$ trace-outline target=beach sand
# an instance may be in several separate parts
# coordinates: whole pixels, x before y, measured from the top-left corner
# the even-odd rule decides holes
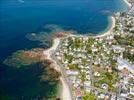
[[[51,47],[43,52],[43,53],[46,57],[46,59],[53,61],[54,66],[55,64],[54,69],[56,70],[62,73],[61,74],[60,80],[62,84],[61,95],[60,93],[61,97],[60,95],[61,100],[72,100],[72,98],[73,98],[71,93],[72,93],[69,86],[66,81],[64,74],[62,74],[63,72],[61,68],[61,66],[59,66],[55,60],[51,57],[52,53],[57,49],[58,45],[59,45],[62,38],[54,38],[53,41],[53,43]],[[112,18],[112,25],[108,31],[100,35],[95,36],[91,36],[91,37],[96,38],[104,37],[111,34],[112,31],[115,26],[115,18],[114,17],[110,17]],[[72,35],[68,35],[68,37],[73,36],[80,37],[78,35],[70,34]]]
[[[133,6],[126,0],[123,1],[130,7]]]
[[[95,38],[99,38],[107,36],[113,33],[112,32],[112,31],[115,26],[116,22],[114,17],[111,17],[112,21],[112,25],[108,31],[102,34],[96,36],[92,36]]]
[[[52,52],[56,50],[60,42],[60,38],[55,38],[54,37],[52,46],[43,52],[43,54],[47,56],[47,59],[52,59],[51,56]]]
[[[66,81],[65,76],[63,76],[62,72],[63,73],[60,67],[57,63],[51,56],[54,50],[55,51],[56,50],[60,42],[61,38],[55,38],[53,39],[53,43],[52,47],[51,47],[43,52],[43,53],[46,57],[46,59],[53,61],[54,67],[55,70],[59,72],[61,72],[61,75],[60,80],[62,84],[62,87],[60,95],[61,100],[72,100],[72,93],[71,95],[72,91],[71,93],[69,86]]]
[[[112,22],[111,26],[108,31],[102,33],[95,36],[90,36],[84,35],[80,35],[76,34],[78,35],[72,34],[70,35],[73,37],[85,37],[98,38],[102,38],[107,36],[111,34],[112,34],[113,28],[115,27],[116,21],[114,17],[112,16],[111,18]]]
[[[71,98],[73,98],[71,93],[73,92],[70,92],[70,90],[69,86],[63,77],[60,78],[62,85],[61,98],[61,100],[74,100]]]
[[[51,47],[43,52],[44,55],[48,57],[46,58],[54,62],[53,64],[55,65],[54,69],[62,73],[61,74],[60,80],[62,84],[62,88],[60,92],[61,92],[60,95],[61,100],[72,100],[72,98],[73,98],[71,93],[73,92],[71,91],[69,86],[66,80],[62,70],[61,67],[62,66],[59,66],[55,60],[51,57],[52,53],[56,50],[59,44],[60,44],[61,38],[55,38],[53,39],[53,43],[52,47]],[[96,36],[90,36],[88,37],[98,38],[102,38],[111,34],[112,34],[113,28],[115,27],[116,21],[114,17],[111,17],[112,21],[112,24],[109,30],[106,32],[102,34],[100,34]],[[71,34],[67,36],[70,37],[74,37],[72,36],[77,37],[86,37],[83,35],[77,35]],[[131,4],[126,0],[124,0],[125,3],[130,7],[131,7]]]

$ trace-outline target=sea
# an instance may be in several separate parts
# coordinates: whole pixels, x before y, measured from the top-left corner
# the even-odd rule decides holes
[[[112,22],[110,17],[117,12],[125,12],[129,9],[127,4],[122,0],[0,0],[0,100],[40,100],[41,96],[49,97],[58,91],[57,85],[51,85],[48,80],[45,84],[40,83],[38,79],[39,74],[41,74],[41,70],[38,64],[32,65],[25,68],[18,69],[10,66],[6,66],[3,62],[7,57],[12,55],[12,53],[18,50],[29,49],[42,46],[37,42],[28,40],[25,36],[29,33],[37,33],[44,32],[48,37],[49,33],[45,26],[58,26],[58,28],[69,31],[70,30],[76,32],[73,34],[83,34],[81,35],[88,34],[97,35],[106,31],[110,28]],[[44,46],[44,48],[50,47],[51,45]],[[39,69],[35,71],[35,69]]]

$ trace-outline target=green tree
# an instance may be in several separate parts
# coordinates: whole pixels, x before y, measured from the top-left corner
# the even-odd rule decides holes
[[[97,100],[96,96],[92,93],[87,93],[84,97],[83,95],[83,100]]]

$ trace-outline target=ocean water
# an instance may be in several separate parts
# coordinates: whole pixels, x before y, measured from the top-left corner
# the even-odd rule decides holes
[[[21,69],[21,71],[19,74],[18,69],[13,69],[10,67],[6,66],[3,64],[3,60],[5,59],[14,52],[21,49],[28,49],[36,47],[39,47],[38,43],[36,42],[29,41],[29,40],[25,38],[26,34],[34,32],[35,33],[37,33],[45,30],[43,29],[45,25],[57,25],[62,28],[66,30],[73,30],[77,32],[76,34],[84,34],[91,33],[95,35],[107,30],[110,26],[111,25],[111,21],[109,17],[115,12],[123,12],[128,10],[128,7],[123,0],[0,0],[0,98],[3,96],[8,97],[8,95],[13,97],[17,95],[20,96],[26,94],[34,97],[35,96],[39,94],[45,90],[46,94],[42,94],[44,95],[48,94],[47,93],[47,88],[49,92],[49,84],[45,86],[46,85],[38,85],[40,84],[36,78],[38,76],[31,76],[25,79],[23,79],[22,83],[20,78],[18,77],[26,77],[26,75],[32,73],[32,69],[28,69],[29,71],[28,73],[26,69]],[[33,82],[33,85],[27,82],[27,85],[26,82],[28,79],[32,81],[29,82]],[[21,91],[19,90],[23,90],[23,92],[18,92],[16,91]],[[53,88],[56,86],[50,86]],[[45,87],[42,91],[42,87]],[[6,100],[10,100],[12,99],[8,99]],[[28,93],[26,92],[29,91]],[[37,92],[32,92],[35,91]]]

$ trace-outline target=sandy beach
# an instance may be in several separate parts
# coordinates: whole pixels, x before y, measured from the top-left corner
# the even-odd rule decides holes
[[[97,35],[95,36],[90,36],[90,35],[87,37],[97,38],[99,38],[107,36],[113,33],[112,32],[112,31],[115,26],[116,22],[115,18],[112,16],[111,19],[112,21],[111,26],[108,30],[108,31],[105,32]],[[69,36],[76,37],[86,37],[88,36],[86,35],[82,35],[76,34],[78,35],[72,34]]]
[[[63,69],[62,71],[61,66],[59,66],[55,60],[51,57],[52,54],[57,48],[60,43],[61,39],[69,37],[74,37],[72,36],[77,37],[86,37],[83,35],[79,35],[71,34],[65,37],[59,38],[53,38],[53,42],[52,47],[51,47],[43,52],[44,55],[48,57],[46,58],[54,62],[53,64],[55,65],[54,69],[62,73],[61,74],[60,80],[62,84],[62,87],[60,95],[61,100],[72,100],[73,96],[72,98],[72,91],[71,91],[69,86],[67,82],[66,81],[65,77],[63,73]],[[116,21],[114,17],[112,15],[111,19],[112,21],[111,26],[108,31],[105,32],[96,36],[90,36],[88,37],[97,38],[102,38],[111,34],[112,34],[113,28],[115,27]],[[129,5],[127,6],[131,6],[131,4],[127,2],[129,1],[125,0],[124,1]]]
[[[63,77],[63,73],[60,67],[57,63],[51,56],[54,50],[55,51],[56,50],[60,42],[61,38],[55,38],[53,39],[53,43],[52,47],[44,51],[43,53],[46,57],[46,59],[48,59],[52,61],[53,61],[54,67],[54,69],[62,73],[61,74],[60,80],[62,84],[62,87],[60,95],[61,100],[72,100],[72,95],[70,91],[69,85],[68,85],[64,76]]]
[[[70,91],[69,85],[68,85],[63,77],[60,78],[62,85],[61,98],[61,100],[72,100],[72,95]]]
[[[126,0],[123,1],[130,7],[133,6]]]
[[[59,44],[60,44],[61,38],[55,38],[54,37],[52,46],[43,52],[43,53],[46,57],[46,59],[48,59],[52,61],[53,61],[54,67],[54,69],[60,72],[61,72],[61,75],[60,80],[62,84],[62,88],[60,96],[61,100],[72,100],[72,93],[71,95],[72,91],[71,93],[69,86],[66,81],[65,77],[62,73],[63,73],[62,70],[55,60],[51,57],[52,53],[56,50]],[[110,34],[111,34],[112,31],[115,26],[115,18],[114,17],[110,17],[112,18],[112,25],[108,31],[100,35],[95,36],[91,36],[91,37],[96,38],[100,37],[104,37]],[[72,35],[68,35],[69,38],[69,36],[73,36],[80,37],[78,35],[70,34]]]
[[[43,52],[43,54],[47,56],[47,59],[52,59],[51,56],[52,52],[55,51],[58,46],[60,42],[60,38],[55,38],[54,37],[52,46]]]
[[[112,21],[112,24],[109,30],[106,32],[102,34],[96,35],[98,36],[92,36],[95,38],[106,37],[104,36],[110,35],[112,31],[115,26],[116,22],[114,17],[111,17]]]

